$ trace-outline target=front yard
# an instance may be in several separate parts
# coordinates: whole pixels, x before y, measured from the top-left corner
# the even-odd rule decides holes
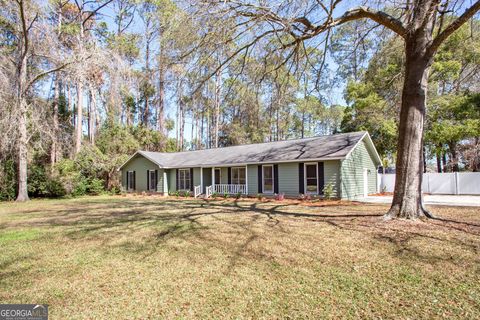
[[[426,222],[383,222],[381,215],[388,209],[386,205],[349,203],[325,206],[305,206],[293,203],[220,200],[216,201],[164,199],[152,197],[113,197],[105,196],[66,200],[35,200],[25,204],[7,203],[0,204],[0,303],[49,303],[51,319],[196,318],[392,318],[480,318],[480,208],[460,208],[438,207],[430,209],[443,219]]]

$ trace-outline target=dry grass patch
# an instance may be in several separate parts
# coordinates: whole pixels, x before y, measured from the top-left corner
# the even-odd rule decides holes
[[[432,210],[443,219],[426,222],[383,222],[382,214],[387,210],[387,206],[352,203],[342,203],[329,206],[305,206],[300,203],[241,201],[215,201],[162,199],[153,197],[93,197],[71,200],[44,200],[21,204],[9,203],[0,205],[0,301],[12,303],[49,303],[52,319],[115,318],[345,318],[474,318],[480,315],[480,213],[478,208],[459,208],[437,207]]]

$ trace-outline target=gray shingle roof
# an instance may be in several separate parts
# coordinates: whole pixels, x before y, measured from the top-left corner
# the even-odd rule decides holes
[[[367,133],[365,132],[353,132],[332,135],[290,140],[234,146],[220,148],[181,152],[169,153],[142,151],[136,152],[165,168],[194,167],[204,166],[246,164],[257,163],[280,162],[315,160],[324,160],[343,159]]]

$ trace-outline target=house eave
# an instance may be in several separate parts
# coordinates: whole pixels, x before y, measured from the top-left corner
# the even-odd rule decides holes
[[[225,163],[198,165],[194,165],[172,166],[168,166],[162,167],[165,169],[170,169],[200,167],[206,168],[217,167],[224,167],[241,166],[254,165],[265,164],[288,163],[308,162],[323,161],[331,161],[344,160],[346,157],[330,157],[326,158],[315,158],[303,159],[283,160],[265,161],[253,162],[231,163]]]
[[[118,171],[119,171],[129,162],[138,154],[139,154],[144,157],[148,160],[155,164],[160,168],[164,168],[163,166],[153,159],[144,154],[142,151],[138,150],[135,153],[121,165],[117,170]]]

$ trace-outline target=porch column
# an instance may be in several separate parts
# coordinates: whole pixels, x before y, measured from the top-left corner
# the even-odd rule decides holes
[[[211,182],[212,181],[211,185],[213,186],[212,191],[212,192],[216,192],[215,187],[215,167],[211,167],[213,168],[210,170],[212,170],[211,175],[212,173],[212,178]]]
[[[245,192],[248,196],[248,165],[246,165],[245,168]]]
[[[200,183],[201,189],[200,193],[203,194],[203,167],[200,167]]]

